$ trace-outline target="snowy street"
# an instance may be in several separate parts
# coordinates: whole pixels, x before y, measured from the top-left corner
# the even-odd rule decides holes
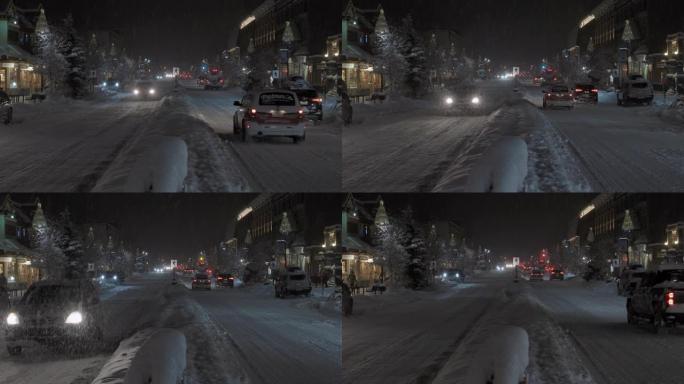
[[[655,335],[646,327],[632,327],[627,324],[624,298],[616,295],[614,284],[596,283],[588,284],[578,279],[556,282],[533,283],[523,280],[517,284],[513,282],[512,271],[501,274],[486,274],[470,277],[466,284],[456,287],[442,287],[426,292],[409,292],[402,290],[382,296],[356,296],[355,315],[343,320],[343,362],[345,383],[466,383],[465,378],[478,363],[476,357],[494,329],[503,326],[517,326],[526,330],[530,339],[530,363],[527,371],[529,383],[676,383],[683,373],[680,356],[684,351],[684,340],[680,334]]]
[[[0,338],[0,384],[41,383],[62,384],[91,383],[120,341],[138,331],[150,327],[172,328],[184,333],[188,343],[187,358],[186,383],[208,384],[215,383],[295,383],[323,381],[333,383],[339,381],[341,340],[339,312],[334,311],[335,305],[327,301],[329,290],[323,295],[318,289],[311,298],[294,298],[280,300],[273,297],[272,287],[261,286],[239,289],[215,289],[211,291],[189,291],[185,285],[172,285],[169,274],[155,274],[137,278],[102,294],[102,307],[106,316],[105,345],[100,351],[83,354],[57,354],[37,344],[20,357],[9,357],[4,342]]]
[[[244,92],[238,89],[219,91],[206,91],[187,87],[186,99],[191,107],[193,116],[205,122],[221,137],[226,149],[238,161],[242,173],[248,179],[251,190],[277,192],[338,192],[341,187],[341,166],[340,129],[333,124],[315,124],[307,132],[307,137],[305,142],[294,145],[290,139],[272,139],[261,142],[249,141],[244,143],[233,137],[233,117],[237,108],[232,104],[241,99]]]
[[[684,127],[679,123],[665,121],[658,116],[663,107],[630,106],[622,107],[617,105],[615,93],[605,93],[601,92],[598,105],[577,104],[574,111],[558,110],[543,111],[545,125],[550,129],[555,129],[560,133],[582,166],[583,173],[589,182],[593,191],[658,192],[681,191],[684,186],[681,181],[684,176],[684,134]],[[528,99],[540,107],[542,96],[539,87],[526,90]]]
[[[440,101],[417,101],[401,100],[380,104],[355,105],[355,123],[344,130],[343,141],[344,164],[343,177],[344,189],[360,191],[388,190],[406,192],[484,192],[492,190],[504,192],[552,192],[621,191],[632,192],[681,190],[682,186],[675,181],[682,179],[684,155],[680,149],[684,144],[681,125],[660,116],[664,109],[663,105],[618,107],[612,94],[601,93],[599,105],[578,104],[574,110],[541,110],[542,93],[539,87],[516,87],[513,81],[487,81],[478,83],[479,93],[490,108],[478,116],[464,115],[445,115],[440,108]]]

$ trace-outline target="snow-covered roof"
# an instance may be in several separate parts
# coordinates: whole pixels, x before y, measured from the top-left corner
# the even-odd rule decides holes
[[[353,234],[348,234],[344,240],[343,238],[343,248],[349,251],[351,250],[355,251],[368,252],[372,252],[372,247],[367,243],[362,240],[357,236]]]
[[[5,45],[0,45],[0,58],[5,57],[11,59],[16,59],[31,62],[34,58],[30,53],[19,47],[12,44],[7,44]]]
[[[372,61],[372,55],[360,47],[354,44],[349,43],[345,46],[343,50],[342,55],[348,58],[352,58],[357,59],[368,62]]]
[[[33,254],[31,250],[16,241],[11,239],[6,238],[4,239],[0,239],[0,252],[7,254],[12,253],[10,254],[15,254],[29,256]]]

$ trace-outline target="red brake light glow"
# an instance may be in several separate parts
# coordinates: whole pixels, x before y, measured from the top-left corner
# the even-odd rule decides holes
[[[666,294],[667,304],[669,306],[674,306],[675,304],[675,296],[674,292],[669,292]]]

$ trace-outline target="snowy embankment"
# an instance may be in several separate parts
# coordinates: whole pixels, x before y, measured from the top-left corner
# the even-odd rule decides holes
[[[526,373],[529,363],[529,337],[527,331],[519,327],[504,326],[493,331],[487,340],[474,357],[474,361],[469,370],[466,381],[468,383],[516,384],[524,383],[528,377]]]
[[[495,369],[509,368],[511,374],[502,379],[510,380],[523,373],[527,375],[528,383],[533,384],[552,383],[577,384],[590,384],[594,382],[573,340],[531,293],[526,282],[506,287],[485,316],[476,323],[436,376],[433,384],[475,384],[481,382],[472,380],[473,375],[493,373]],[[495,377],[494,383],[517,383],[517,381],[500,381]],[[500,339],[492,339],[492,335],[503,332]],[[529,356],[525,356],[524,351],[529,344]],[[529,337],[525,338],[523,332]],[[521,373],[523,367],[527,368]]]
[[[176,330],[166,329],[148,329],[140,332],[128,339],[122,341],[113,356],[104,366],[100,373],[91,384],[134,384],[145,383],[174,384],[182,382],[186,366],[186,340],[184,335]]]
[[[146,124],[144,136],[140,137],[118,158],[93,190],[100,192],[237,192],[246,190],[246,183],[236,163],[225,150],[220,141],[206,123],[193,117],[187,104],[179,94],[174,94],[165,98]]]

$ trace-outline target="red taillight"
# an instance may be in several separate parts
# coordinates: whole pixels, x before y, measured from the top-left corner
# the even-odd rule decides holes
[[[305,115],[304,111],[303,110],[299,110],[298,113],[298,115],[300,119],[304,119]]]
[[[235,279],[231,277],[231,278],[228,279],[232,281]]]
[[[313,101],[311,102],[317,103],[321,103],[323,102],[322,98],[315,98],[311,100]]]
[[[592,89],[592,93],[598,93],[599,92],[598,89]]]
[[[576,88],[576,92],[578,93],[582,93],[583,91],[583,90],[578,88],[577,90]]]
[[[249,113],[250,117],[255,118],[256,118],[257,114],[257,110],[256,109],[252,109],[248,111],[250,112]]]
[[[667,292],[666,297],[667,306],[674,306],[675,304],[675,293],[673,292]]]
[[[193,279],[193,283],[196,283],[198,281],[195,279]]]

